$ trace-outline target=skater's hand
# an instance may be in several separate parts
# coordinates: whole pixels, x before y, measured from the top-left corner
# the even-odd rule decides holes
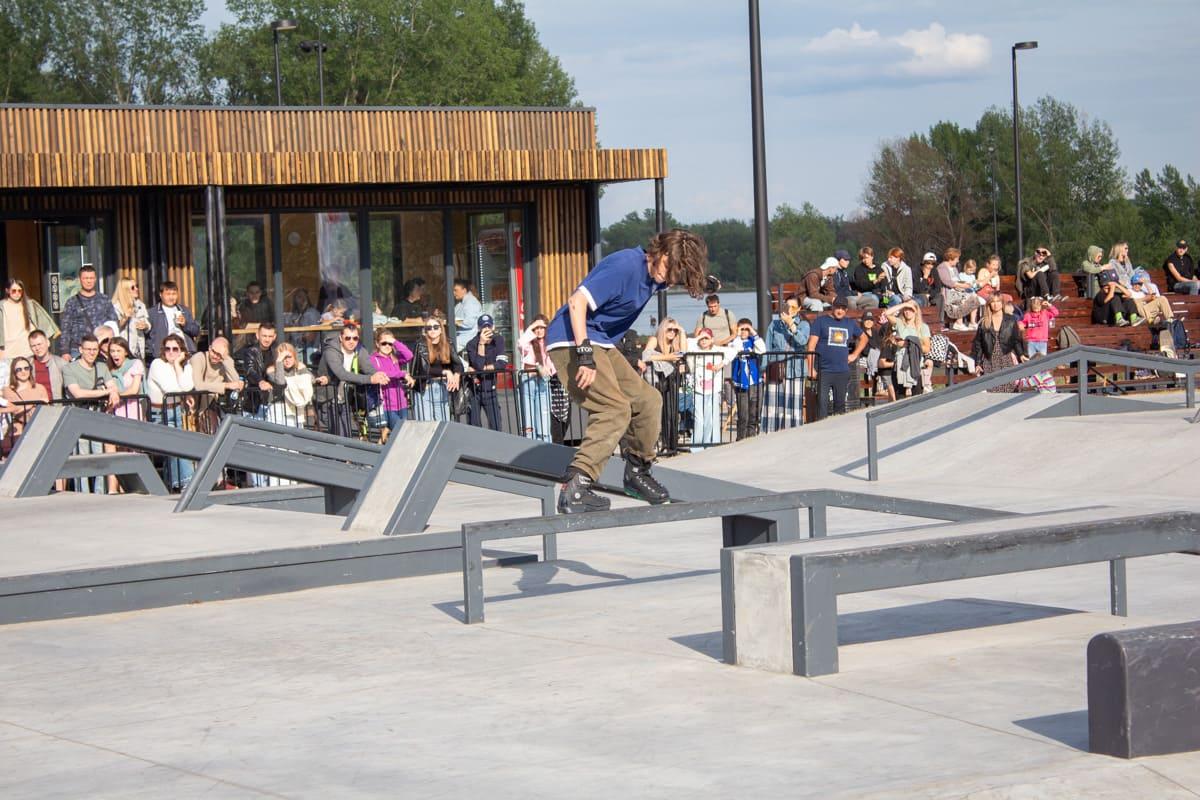
[[[586,390],[594,381],[596,376],[596,372],[595,368],[581,366],[577,368],[576,377],[576,383],[580,390]]]

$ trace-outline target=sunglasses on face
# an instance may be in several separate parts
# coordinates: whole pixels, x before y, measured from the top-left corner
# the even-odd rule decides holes
[[[431,325],[426,325],[424,329],[428,331],[432,331],[439,330],[441,326],[436,324],[429,324]]]
[[[163,352],[181,352],[181,349],[179,347],[171,346],[167,346],[163,348]]]
[[[351,342],[358,341],[360,337],[356,336],[343,336],[341,341]]]
[[[27,366],[19,366],[14,368],[14,372],[24,372],[31,371],[31,367]]]
[[[379,345],[382,348],[387,347],[389,348],[394,346],[394,341],[381,341]]]

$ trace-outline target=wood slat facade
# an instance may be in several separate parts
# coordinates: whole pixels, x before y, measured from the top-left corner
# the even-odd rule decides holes
[[[594,257],[597,188],[602,183],[665,178],[668,167],[664,149],[598,149],[593,109],[415,108],[374,109],[127,107],[0,105],[0,235],[4,219],[51,221],[61,215],[90,215],[105,222],[106,271],[115,277],[131,277],[152,287],[164,279],[180,283],[185,303],[196,302],[193,224],[204,212],[204,187],[223,186],[227,214],[303,210],[528,208],[537,278],[534,297],[538,310],[552,313],[583,276]]]

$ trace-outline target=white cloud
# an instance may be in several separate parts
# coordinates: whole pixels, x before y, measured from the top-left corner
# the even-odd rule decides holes
[[[878,31],[872,30],[864,30],[856,21],[850,29],[836,28],[821,36],[811,40],[801,48],[806,52],[821,53],[836,53],[848,47],[875,45],[879,43],[881,37]]]
[[[908,30],[898,35],[886,35],[875,29],[864,29],[857,21],[849,29],[834,28],[821,36],[799,43],[799,52],[823,56],[820,68],[813,72],[814,65],[805,67],[811,76],[840,77],[847,83],[885,79],[893,83],[919,79],[937,79],[962,77],[982,71],[991,60],[991,43],[984,35],[967,33],[949,33],[942,24],[933,21],[926,29]]]

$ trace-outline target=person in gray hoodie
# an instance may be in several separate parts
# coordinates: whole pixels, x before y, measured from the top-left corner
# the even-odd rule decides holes
[[[1087,250],[1087,255],[1080,265],[1081,271],[1087,275],[1087,296],[1094,297],[1099,291],[1099,282],[1098,277],[1100,273],[1106,266],[1103,262],[1103,248],[1092,244]]]

